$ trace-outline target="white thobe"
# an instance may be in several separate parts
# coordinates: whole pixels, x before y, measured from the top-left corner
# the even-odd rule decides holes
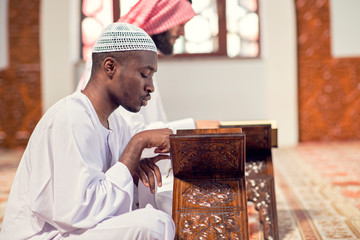
[[[127,167],[118,161],[131,136],[130,130],[126,123],[118,114],[114,113],[108,118],[110,130],[103,127],[89,99],[79,91],[61,100],[48,110],[35,128],[19,165],[12,187],[0,235],[0,239],[98,239],[102,238],[111,239],[140,239],[158,238],[165,239],[173,239],[174,233],[174,225],[170,216],[149,206],[146,208],[132,211],[134,188],[133,179]]]

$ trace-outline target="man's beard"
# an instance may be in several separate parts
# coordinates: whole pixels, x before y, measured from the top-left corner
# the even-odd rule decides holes
[[[173,45],[171,45],[169,41],[170,35],[169,31],[166,31],[161,33],[153,35],[152,34],[152,38],[159,51],[164,55],[172,55],[173,53]]]

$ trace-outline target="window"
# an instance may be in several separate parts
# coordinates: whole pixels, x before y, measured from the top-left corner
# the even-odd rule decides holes
[[[174,46],[174,55],[179,56],[227,56],[231,58],[237,57],[250,58],[255,58],[260,56],[259,25],[258,0],[192,0],[192,5],[197,15],[185,25],[185,36],[178,39]],[[86,60],[90,53],[93,45],[100,34],[103,27],[125,14],[138,0],[83,0],[82,39],[83,58]]]
[[[113,22],[113,0],[82,0],[81,29],[81,53],[82,59],[86,60],[91,56],[91,52],[94,45],[97,39],[100,35],[104,27]]]

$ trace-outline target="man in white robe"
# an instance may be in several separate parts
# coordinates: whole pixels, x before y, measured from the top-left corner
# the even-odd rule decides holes
[[[129,24],[115,23],[106,27],[93,49],[93,67],[90,82],[82,92],[78,91],[58,102],[47,111],[37,125],[33,132],[18,168],[11,190],[0,235],[0,240],[23,239],[173,239],[175,231],[173,221],[169,215],[148,205],[143,209],[133,210],[133,199],[135,183],[139,180],[151,189],[143,193],[154,193],[155,185],[161,186],[161,174],[154,163],[168,156],[160,155],[169,151],[169,135],[173,132],[169,129],[148,130],[132,135],[129,127],[121,116],[114,111],[120,105],[132,112],[136,112],[150,100],[150,93],[154,91],[152,77],[157,68],[157,49],[151,38],[141,29]],[[155,153],[160,153],[157,157],[139,161],[144,148],[155,148]]]
[[[184,27],[186,23],[196,15],[189,0],[139,0],[129,11],[128,13],[120,18],[117,22],[124,22],[133,24],[141,28],[151,36],[157,46],[159,55],[164,55],[169,56],[173,54],[173,46],[178,38],[184,35]],[[179,129],[189,129],[209,127],[218,127],[218,121],[209,121],[195,120],[192,118],[186,118],[173,121],[168,121],[166,114],[164,110],[156,77],[154,79],[154,86],[156,90],[153,94],[150,102],[138,112],[134,113],[128,111],[121,106],[115,111],[119,112],[129,125],[133,134],[146,129],[170,128],[175,132]],[[157,163],[162,173],[162,188],[156,188],[156,195],[148,195],[149,199],[139,198],[139,205],[143,208],[146,203],[151,202],[154,207],[162,210],[171,215],[172,211],[172,197],[173,177],[171,169],[171,160],[164,160]],[[90,76],[92,61],[87,61],[83,75],[78,84],[77,90],[81,90],[85,87]],[[139,185],[139,191],[147,191],[141,183]],[[148,150],[144,152],[144,156],[151,156]]]

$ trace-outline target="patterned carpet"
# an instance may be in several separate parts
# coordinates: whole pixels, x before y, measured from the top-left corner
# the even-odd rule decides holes
[[[332,143],[311,143],[301,144],[295,147],[273,149],[273,157],[275,173],[276,192],[280,239],[285,240],[310,239],[308,240],[325,239],[329,240],[336,239],[346,240],[351,239],[360,239],[360,142],[334,142]],[[12,180],[23,149],[9,151],[0,150],[0,223],[2,219]],[[257,213],[253,205],[249,203],[249,216],[251,239],[263,239],[261,227],[257,222]]]
[[[273,154],[275,173],[277,205],[279,224],[280,239],[360,239],[360,142],[337,142],[335,143],[312,143],[302,144],[294,148],[281,148],[273,150]]]

